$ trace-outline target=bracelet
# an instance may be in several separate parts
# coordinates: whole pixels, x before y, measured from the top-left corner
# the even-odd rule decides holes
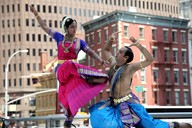
[[[37,15],[35,17],[37,18],[41,16]]]
[[[138,47],[140,44],[139,42],[136,46]]]

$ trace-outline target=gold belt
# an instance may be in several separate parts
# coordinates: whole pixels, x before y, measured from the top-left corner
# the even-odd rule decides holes
[[[121,98],[117,99],[113,99],[114,103],[116,104],[124,102],[132,98],[132,95],[130,93],[125,96]]]
[[[66,61],[68,60],[58,60],[58,64],[62,64]],[[70,61],[77,62],[77,59],[73,59]]]

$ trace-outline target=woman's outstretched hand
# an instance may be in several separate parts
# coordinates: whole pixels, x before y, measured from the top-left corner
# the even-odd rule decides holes
[[[31,5],[30,6],[29,4],[30,10],[36,17],[38,14],[35,8]]]

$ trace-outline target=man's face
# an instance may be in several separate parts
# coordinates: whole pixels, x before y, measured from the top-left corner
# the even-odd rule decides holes
[[[120,49],[119,50],[116,55],[116,59],[117,63],[123,63],[121,62],[125,63],[126,62],[126,58],[124,57],[126,50],[126,49],[127,48],[123,47]]]

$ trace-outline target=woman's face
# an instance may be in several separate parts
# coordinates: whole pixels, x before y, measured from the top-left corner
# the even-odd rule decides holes
[[[69,25],[68,30],[68,34],[70,35],[74,35],[75,36],[77,28],[77,24],[74,20],[73,23]]]

